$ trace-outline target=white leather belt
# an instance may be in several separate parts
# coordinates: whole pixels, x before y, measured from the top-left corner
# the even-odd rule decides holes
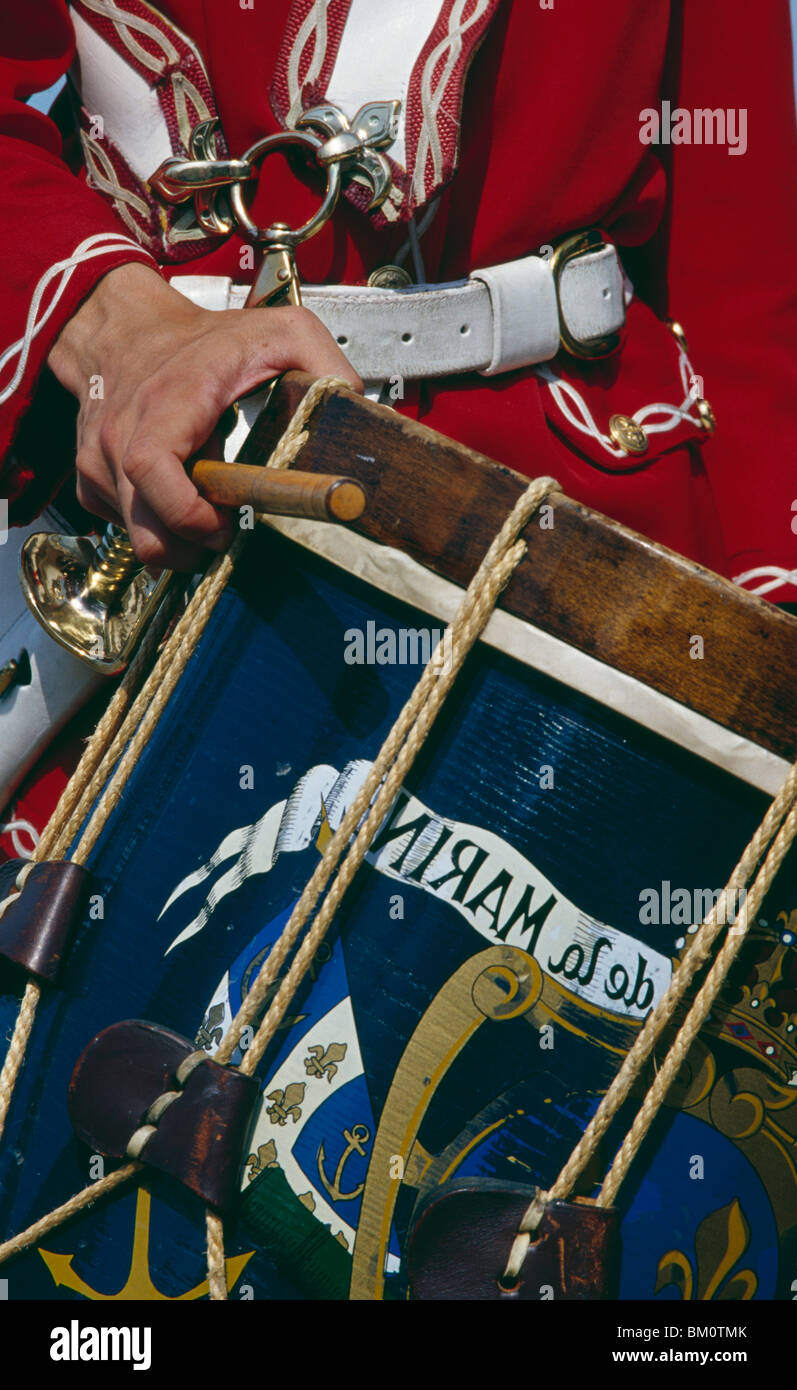
[[[475,372],[488,376],[551,360],[559,352],[563,333],[584,344],[620,331],[631,292],[614,246],[607,244],[565,262],[556,283],[550,261],[536,255],[475,272],[468,279],[449,284],[393,289],[363,287],[302,285],[302,302],[322,320],[362,378],[371,382]],[[243,307],[250,287],[233,283],[228,277],[179,275],[171,278],[171,285],[202,307],[217,310]]]
[[[396,290],[345,286],[302,286],[303,302],[322,320],[375,395],[385,381],[473,372],[491,375],[548,361],[558,353],[564,335],[584,344],[617,332],[622,326],[631,290],[613,246],[605,245],[565,261],[557,280],[548,260],[534,256],[474,272],[469,279],[450,284]],[[65,528],[45,515],[30,527],[10,532],[0,554],[0,669],[26,651],[31,670],[31,683],[12,687],[0,702],[0,809],[10,800],[17,785],[55,735],[101,683],[101,678],[55,643],[28,612],[16,576],[20,544],[34,530]],[[170,283],[200,306],[215,310],[243,307],[250,288],[217,276],[174,276]],[[234,459],[264,401],[260,392],[240,402],[239,421],[225,445],[225,457]]]

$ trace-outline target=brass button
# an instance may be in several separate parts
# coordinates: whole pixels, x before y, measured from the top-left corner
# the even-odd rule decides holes
[[[396,265],[389,264],[378,268],[369,275],[367,282],[368,286],[377,288],[396,289],[406,288],[412,284],[412,278],[406,270]]]
[[[627,453],[637,455],[644,453],[648,446],[648,441],[643,429],[631,418],[622,414],[615,414],[609,420],[609,432],[612,439],[618,445]]]
[[[686,336],[683,327],[679,322],[670,320],[667,325],[684,352],[688,352],[688,346]]]
[[[708,433],[713,434],[716,428],[716,418],[712,408],[707,400],[701,398],[696,401],[696,408],[702,426]]]

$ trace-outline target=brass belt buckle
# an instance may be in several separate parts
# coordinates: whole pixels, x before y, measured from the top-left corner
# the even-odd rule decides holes
[[[590,339],[582,340],[575,338],[568,328],[563,314],[560,293],[560,283],[563,270],[569,262],[585,254],[595,251],[608,244],[598,228],[591,228],[562,238],[556,245],[550,263],[554,281],[559,319],[561,347],[572,356],[584,360],[604,358],[617,350],[623,339],[620,331]]]

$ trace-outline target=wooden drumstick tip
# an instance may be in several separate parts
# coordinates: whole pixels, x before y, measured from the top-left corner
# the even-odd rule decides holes
[[[315,474],[291,469],[273,469],[216,460],[198,460],[190,465],[189,475],[202,496],[219,506],[236,507],[248,505],[260,513],[336,522],[345,524],[361,517],[367,506],[367,497],[364,489],[358,481],[344,475]]]
[[[331,519],[343,522],[351,522],[358,519],[364,512],[367,504],[366,494],[362,486],[354,480],[343,478],[331,485],[326,497],[326,508]]]

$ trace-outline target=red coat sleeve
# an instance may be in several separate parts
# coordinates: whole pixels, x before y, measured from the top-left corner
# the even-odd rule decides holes
[[[61,478],[43,474],[40,462],[34,476],[20,423],[37,388],[48,353],[64,324],[104,273],[125,262],[144,257],[154,266],[151,256],[131,238],[106,202],[70,171],[62,157],[61,136],[52,120],[24,104],[27,97],[54,84],[66,71],[74,56],[74,35],[65,0],[29,0],[5,13],[0,41],[0,166],[3,170],[3,195],[0,201],[0,378],[0,493],[9,503],[10,521],[19,523],[36,515]],[[42,388],[52,399],[54,381],[44,372]]]
[[[670,217],[665,231],[668,308],[675,319],[683,312],[691,355],[704,377],[705,393],[717,416],[717,434],[705,454],[733,576],[757,591],[768,576],[749,572],[767,568],[795,571],[791,585],[768,588],[768,598],[793,601],[797,590],[797,351],[797,145],[788,0],[771,0],[753,7],[728,7],[724,0],[683,0],[678,7],[670,92],[674,108],[735,110],[737,152],[722,144],[688,143],[670,146]]]

